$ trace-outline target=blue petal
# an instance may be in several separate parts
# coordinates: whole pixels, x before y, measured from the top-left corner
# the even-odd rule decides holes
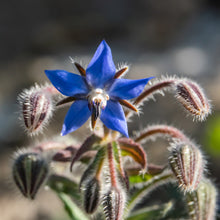
[[[111,49],[110,48],[104,40],[103,40],[97,49],[93,57],[86,70],[86,76],[88,83],[90,83],[93,87],[98,88],[103,88],[107,81],[108,81],[114,77],[116,70],[112,57]]]
[[[64,70],[45,70],[45,72],[47,76],[56,89],[62,93],[64,95],[69,96],[73,96],[77,94],[84,94],[88,93],[88,89],[87,86],[84,81],[83,77],[80,76],[66,71]]]
[[[150,79],[154,78],[155,77],[150,77],[148,78],[136,80],[124,79],[116,79],[109,89],[108,93],[111,98],[126,99],[131,99],[136,97],[139,96],[144,89],[145,85],[147,84]]]
[[[100,118],[103,123],[110,129],[118,131],[127,137],[129,136],[128,134],[127,123],[125,117],[124,112],[120,104],[117,102],[109,100],[105,109],[102,110]]]
[[[87,121],[91,114],[91,113],[88,107],[88,102],[84,100],[78,100],[80,101],[75,101],[71,106],[65,118],[61,134],[62,136],[67,134],[76,130],[80,127]]]

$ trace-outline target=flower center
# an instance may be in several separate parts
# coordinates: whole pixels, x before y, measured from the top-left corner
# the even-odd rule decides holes
[[[99,88],[96,89],[91,91],[88,96],[89,107],[92,113],[91,120],[91,124],[93,129],[95,127],[96,121],[98,118],[101,112],[101,109],[104,109],[106,106],[109,99],[109,97],[107,93],[103,90]]]
[[[91,106],[95,106],[94,105],[101,107],[103,110],[106,107],[107,103],[108,99],[109,101],[109,97],[108,94],[102,89],[98,88],[96,89],[91,91],[88,96],[88,101]]]

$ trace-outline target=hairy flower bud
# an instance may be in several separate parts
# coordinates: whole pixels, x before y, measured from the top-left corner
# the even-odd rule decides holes
[[[91,214],[92,213],[97,209],[99,203],[100,195],[100,183],[98,179],[97,178],[93,178],[86,182],[86,184],[84,186],[84,190],[83,194],[84,198],[84,208],[86,212]]]
[[[52,115],[53,105],[50,93],[44,88],[36,85],[36,86],[28,90],[24,90],[19,97],[19,102],[21,106],[21,112],[22,116],[21,118],[24,124],[24,126],[28,133],[32,135],[37,133],[42,130],[42,129],[47,123],[49,119]]]
[[[172,169],[174,174],[179,182],[179,186],[185,191],[193,191],[197,188],[199,183],[200,183],[203,172],[203,171],[205,164],[201,151],[195,146],[191,143],[175,142],[171,147],[170,152],[171,150],[171,154],[169,158],[169,163]]]
[[[217,195],[217,191],[215,187],[210,180],[206,179],[203,179],[199,185],[197,190],[193,192],[189,193],[186,194],[187,202],[189,213],[190,219],[195,220],[214,220],[215,218],[216,204]]]
[[[37,192],[42,184],[46,178],[49,170],[48,165],[46,161],[40,153],[28,152],[27,153],[17,154],[17,155],[14,161],[12,169],[13,178],[15,183],[21,192],[24,196],[30,199],[34,199]]]
[[[80,188],[83,192],[84,204],[84,208],[87,213],[93,213],[97,208],[99,203],[100,197],[101,185],[100,176],[102,171],[103,163],[105,156],[105,152],[106,152],[105,148],[101,148],[96,154],[93,161],[92,161],[83,174],[81,178],[80,184]]]
[[[103,199],[104,212],[107,220],[122,220],[123,214],[125,208],[126,200],[126,195],[122,188],[120,190],[114,187],[111,187],[111,188],[106,194]]]
[[[194,118],[199,120],[202,121],[211,113],[211,108],[208,100],[201,87],[196,83],[190,80],[186,79],[181,80],[181,79],[177,81],[176,86],[176,97],[177,99],[183,106]]]

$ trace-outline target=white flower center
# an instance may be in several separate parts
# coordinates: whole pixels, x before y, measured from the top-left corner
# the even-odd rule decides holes
[[[89,93],[88,98],[88,103],[89,101],[90,105],[95,106],[93,105],[97,106],[100,106],[103,110],[106,107],[107,103],[108,99],[109,101],[109,95],[102,89],[98,88],[93,90]]]

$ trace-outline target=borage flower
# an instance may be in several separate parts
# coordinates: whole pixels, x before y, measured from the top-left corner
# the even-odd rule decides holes
[[[97,49],[93,57],[86,70],[83,69],[79,64],[75,63],[81,75],[74,74],[63,70],[46,70],[45,72],[47,76],[59,92],[68,97],[60,103],[74,101],[69,110],[66,116],[61,134],[64,135],[74,131],[84,124],[91,115],[91,124],[94,129],[96,121],[100,116],[101,121],[110,129],[118,131],[128,137],[127,123],[125,117],[121,104],[131,108],[136,111],[138,110],[128,102],[125,100],[128,100],[137,97],[143,90],[147,82],[153,77],[136,80],[123,79],[119,78],[123,72],[127,71],[127,68],[123,68],[117,72],[112,57],[111,50],[107,43],[103,40]]]

